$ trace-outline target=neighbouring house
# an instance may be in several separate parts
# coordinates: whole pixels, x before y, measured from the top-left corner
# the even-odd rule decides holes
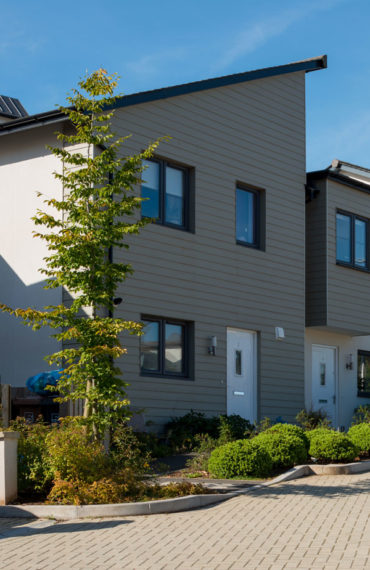
[[[324,170],[309,173],[307,177],[306,240],[306,402],[316,409],[323,408],[339,427],[350,425],[354,407],[370,403],[370,336],[370,264],[370,170],[334,159],[331,166]]]
[[[355,406],[365,400],[356,393],[357,349],[346,350],[356,334],[362,334],[360,351],[370,351],[370,332],[342,312],[343,328],[334,334],[328,319],[314,320],[326,302],[325,285],[315,285],[323,263],[341,271],[329,248],[329,239],[321,241],[327,252],[316,245],[315,239],[329,231],[325,186],[329,173],[310,174],[307,187],[310,201],[305,205],[305,73],[327,67],[325,56],[285,65],[125,96],[117,100],[113,128],[120,135],[133,134],[125,143],[125,155],[141,151],[150,141],[168,135],[172,138],[161,143],[156,156],[147,162],[141,194],[149,199],[142,205],[142,215],[158,219],[132,239],[130,251],[113,251],[114,258],[131,262],[136,273],[121,286],[117,294],[124,301],[115,309],[118,316],[146,323],[143,338],[128,337],[124,341],[129,353],[120,361],[133,407],[145,410],[145,417],[157,430],[169,417],[180,416],[192,409],[210,414],[237,413],[253,421],[266,416],[292,421],[302,407],[325,407],[316,385],[321,385],[324,370],[316,350],[335,346],[336,355],[352,364],[351,374],[340,370],[335,360],[336,410],[328,409],[337,426],[348,425]],[[58,110],[9,120],[0,125],[1,245],[1,300],[11,305],[36,306],[59,302],[65,293],[57,290],[44,291],[38,270],[46,253],[44,244],[32,239],[32,216],[39,203],[35,192],[61,196],[63,191],[51,173],[61,167],[44,145],[55,144],[55,131],[71,129],[66,117]],[[43,330],[35,333],[4,314],[0,316],[0,372],[2,381],[21,388],[27,377],[46,369],[43,356],[57,349],[57,343]],[[305,225],[307,233],[307,315],[305,307],[306,254]],[[311,367],[311,359],[319,359],[318,378],[314,377],[317,366]],[[333,208],[353,211],[334,201]],[[353,287],[366,291],[354,278]],[[327,363],[324,376],[325,383],[330,370]],[[357,193],[351,185],[345,191]],[[340,275],[334,277],[340,286]]]

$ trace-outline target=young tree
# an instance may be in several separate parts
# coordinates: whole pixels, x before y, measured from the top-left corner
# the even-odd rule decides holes
[[[74,126],[73,134],[57,134],[61,145],[49,149],[60,159],[63,166],[62,173],[53,173],[63,186],[65,196],[60,200],[54,198],[43,200],[53,214],[38,210],[33,219],[36,225],[46,229],[33,234],[47,242],[49,254],[41,271],[46,277],[46,288],[64,287],[71,295],[71,302],[53,306],[46,306],[43,310],[11,308],[0,303],[2,310],[21,318],[36,330],[45,325],[58,330],[53,336],[69,346],[45,358],[49,364],[64,369],[58,384],[59,402],[84,399],[84,418],[101,435],[116,415],[126,411],[128,402],[120,369],[114,364],[115,360],[126,352],[119,341],[119,333],[125,330],[132,334],[141,334],[141,324],[113,317],[113,301],[118,284],[133,272],[129,264],[112,262],[110,255],[113,247],[128,248],[125,238],[138,232],[147,220],[133,220],[129,218],[140,205],[142,199],[134,194],[133,187],[141,181],[142,161],[151,156],[158,143],[153,143],[142,154],[121,158],[121,148],[125,138],[118,138],[111,130],[112,108],[115,100],[114,91],[117,85],[116,76],[109,76],[105,70],[100,69],[79,82],[79,87],[67,99],[71,107],[60,107]],[[81,152],[72,151],[75,145],[83,146]]]

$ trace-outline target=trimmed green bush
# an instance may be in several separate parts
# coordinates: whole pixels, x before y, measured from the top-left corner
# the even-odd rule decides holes
[[[275,431],[270,432],[267,430],[256,437],[252,441],[262,449],[264,449],[271,457],[274,469],[289,468],[295,465],[305,463],[307,459],[307,450],[304,442],[302,438],[292,433]]]
[[[298,426],[291,424],[285,424],[279,423],[274,425],[267,429],[264,433],[281,433],[287,435],[292,435],[300,438],[304,444],[307,452],[309,448],[309,441],[303,429]]]
[[[272,468],[272,461],[268,452],[260,446],[255,443],[256,439],[252,440],[239,440],[226,444],[215,449],[212,453],[209,460],[208,465],[209,472],[216,477],[221,478],[246,477],[246,476],[263,477],[270,475]]]
[[[365,456],[370,455],[370,423],[360,423],[352,426],[348,431],[348,436],[350,439],[360,451],[360,454]]]
[[[315,430],[311,431],[309,454],[320,462],[325,463],[333,461],[336,462],[350,462],[354,460],[358,453],[358,449],[348,436],[342,433],[331,430]]]

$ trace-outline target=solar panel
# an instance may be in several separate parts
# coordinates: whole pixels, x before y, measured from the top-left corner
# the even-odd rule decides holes
[[[28,116],[28,114],[18,99],[6,96],[0,95],[0,116],[6,117],[10,119],[16,119]]]

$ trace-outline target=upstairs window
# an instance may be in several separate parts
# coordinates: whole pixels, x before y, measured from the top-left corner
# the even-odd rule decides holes
[[[188,361],[189,349],[189,330],[190,324],[186,322],[169,319],[152,317],[143,317],[144,333],[141,338],[140,361],[141,373],[145,375],[177,377],[188,377],[189,373],[189,365]]]
[[[143,180],[142,187],[142,198],[147,199],[142,202],[141,208],[143,217],[155,218],[156,222],[165,225],[184,229],[188,229],[188,205],[189,183],[189,172],[187,168],[181,167],[161,159],[144,160],[143,165],[145,168],[142,175]]]
[[[367,219],[347,212],[338,211],[336,215],[336,259],[338,263],[361,269],[368,269],[368,253],[369,231],[369,224]]]
[[[358,358],[357,381],[357,396],[370,397],[370,352],[364,351],[358,351]]]
[[[260,194],[258,190],[237,187],[236,192],[236,239],[237,243],[248,246],[257,248],[260,247]]]

